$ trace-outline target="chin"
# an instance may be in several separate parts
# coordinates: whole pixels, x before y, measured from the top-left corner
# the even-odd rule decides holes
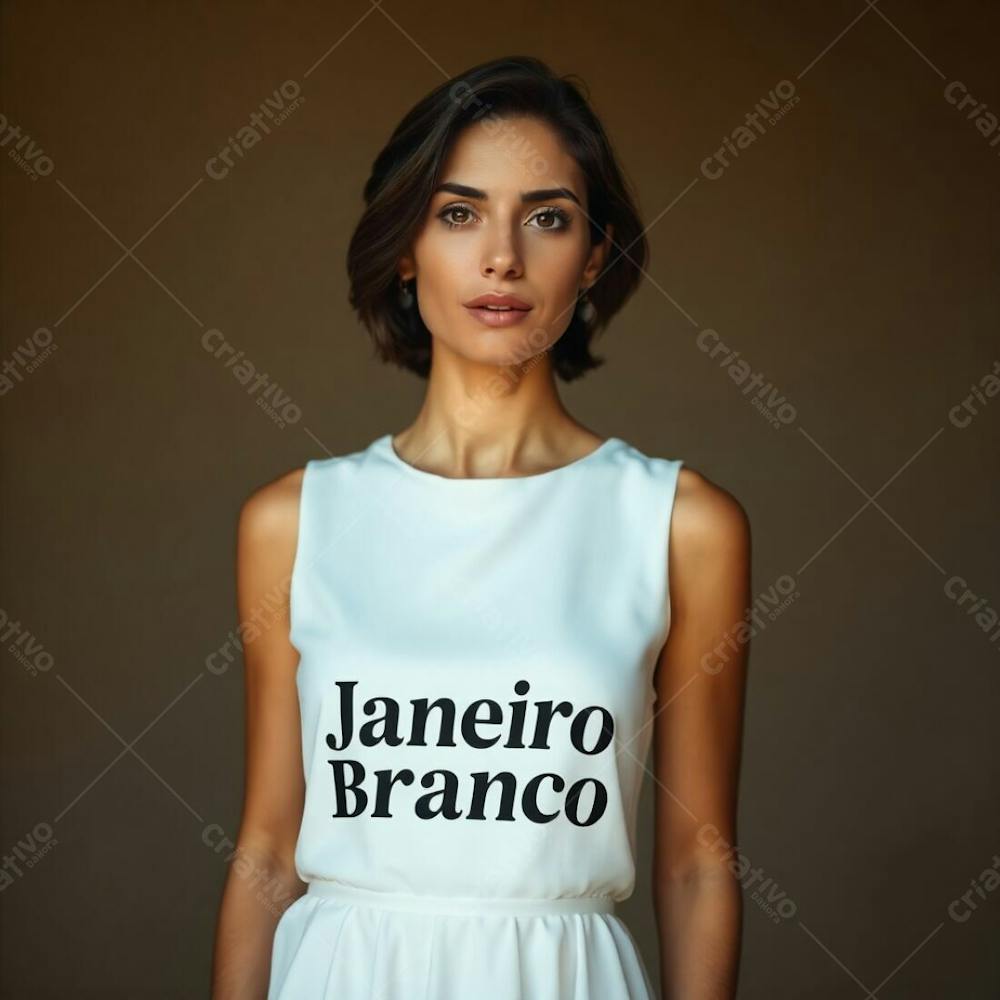
[[[500,366],[504,367],[527,362],[534,356],[540,353],[538,349],[525,345],[523,341],[512,337],[508,331],[499,330],[478,334],[479,343],[470,343],[464,339],[460,349],[451,348],[468,363],[490,366]]]

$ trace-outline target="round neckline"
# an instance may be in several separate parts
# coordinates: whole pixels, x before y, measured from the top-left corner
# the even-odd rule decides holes
[[[391,432],[382,436],[377,443],[390,463],[411,476],[428,481],[449,484],[499,484],[544,481],[579,467],[605,453],[619,438],[612,436],[607,438],[590,452],[568,463],[543,472],[517,476],[471,477],[449,477],[418,468],[406,461],[396,452],[393,442],[393,434]]]

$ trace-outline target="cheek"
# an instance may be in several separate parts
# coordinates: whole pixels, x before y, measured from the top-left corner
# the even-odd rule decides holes
[[[444,260],[468,259],[477,252],[475,237],[470,233],[449,232],[436,223],[422,240],[422,246],[426,264],[432,267]]]
[[[580,247],[567,241],[565,245],[557,247],[539,247],[533,255],[525,260],[525,272],[532,287],[536,290],[547,323],[554,323],[563,329],[569,323],[579,290],[585,257]]]
[[[439,299],[446,302],[455,300],[461,288],[468,287],[469,281],[468,273],[471,267],[478,274],[476,249],[473,240],[450,234],[432,232],[421,237],[415,244],[414,250],[420,276],[421,293],[428,299]]]
[[[585,262],[586,250],[579,242],[571,237],[560,237],[552,236],[546,239],[540,238],[526,242],[524,257],[526,274],[533,283],[543,283],[554,292],[558,289],[562,294],[568,289],[572,290],[576,287]]]

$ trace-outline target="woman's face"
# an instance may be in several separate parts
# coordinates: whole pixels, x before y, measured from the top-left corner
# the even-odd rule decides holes
[[[578,294],[599,276],[609,241],[594,247],[590,244],[585,179],[577,162],[563,150],[550,126],[533,117],[486,119],[465,129],[452,147],[412,251],[400,261],[400,276],[407,280],[416,276],[416,294],[422,320],[436,340],[435,351],[442,347],[470,361],[496,365],[520,363],[550,348],[571,322]],[[467,305],[482,295],[510,294],[530,309],[507,312],[490,312]]]

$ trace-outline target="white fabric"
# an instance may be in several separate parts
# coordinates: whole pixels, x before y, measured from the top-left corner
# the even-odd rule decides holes
[[[453,479],[417,469],[397,456],[387,433],[360,452],[307,462],[291,589],[291,640],[300,654],[298,673],[306,801],[294,864],[310,890],[287,909],[275,929],[268,1000],[650,1000],[656,993],[629,930],[613,908],[635,888],[635,814],[652,733],[652,673],[670,625],[667,565],[670,520],[681,461],[647,456],[620,438],[610,438],[584,458],[549,472],[523,477]]]

